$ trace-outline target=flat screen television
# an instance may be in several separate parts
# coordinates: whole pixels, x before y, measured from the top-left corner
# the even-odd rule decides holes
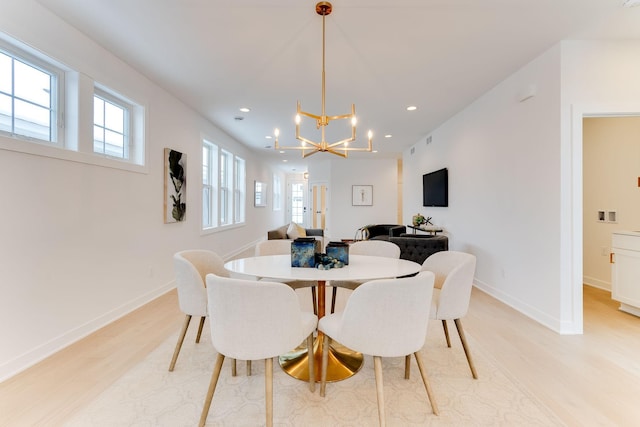
[[[429,173],[423,175],[423,206],[428,207],[448,207],[448,172],[447,167],[439,170]]]

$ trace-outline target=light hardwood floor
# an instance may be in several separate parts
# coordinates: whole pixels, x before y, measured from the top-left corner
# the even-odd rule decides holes
[[[474,290],[470,311],[463,324],[475,345],[479,346],[516,380],[550,408],[569,426],[640,426],[640,319],[618,311],[608,292],[585,286],[584,335],[563,337],[538,324],[480,291]],[[167,294],[0,385],[0,426],[59,426],[76,411],[82,408],[168,337],[178,332],[183,318],[177,306],[176,291]]]

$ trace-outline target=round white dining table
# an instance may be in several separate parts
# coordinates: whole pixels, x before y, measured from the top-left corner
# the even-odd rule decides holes
[[[349,255],[349,264],[341,268],[334,268],[327,270],[313,268],[291,267],[291,255],[270,255],[238,259],[227,262],[224,267],[231,272],[257,277],[267,277],[277,280],[289,280],[312,281],[317,282],[318,302],[317,312],[319,319],[325,315],[325,296],[326,282],[331,280],[342,281],[363,281],[387,278],[395,278],[414,274],[420,271],[422,265],[407,260],[384,257],[357,255]],[[327,374],[327,381],[337,381],[350,377],[359,370],[363,362],[362,354],[349,349],[334,341],[330,345],[329,363]],[[280,356],[279,361],[283,369],[290,375],[301,380],[308,381],[308,356],[306,346],[301,346],[287,354]],[[314,363],[316,370],[316,381],[320,380],[320,369],[321,365],[323,334],[319,331],[313,350]]]

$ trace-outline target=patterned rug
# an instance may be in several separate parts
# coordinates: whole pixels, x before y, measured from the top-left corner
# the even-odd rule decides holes
[[[553,413],[506,373],[502,372],[472,337],[467,337],[480,379],[473,380],[457,335],[452,335],[452,348],[447,348],[440,322],[431,322],[426,345],[422,351],[423,357],[440,412],[439,416],[433,415],[414,358],[412,362],[411,380],[404,380],[404,358],[383,359],[384,391],[388,426],[563,426]],[[122,377],[65,425],[86,427],[93,426],[197,426],[216,355],[210,343],[210,337],[206,327],[200,344],[195,344],[195,328],[190,328],[174,372],[167,372],[177,335],[166,340],[142,362]],[[346,380],[327,384],[327,397],[319,397],[319,386],[312,395],[306,383],[288,376],[274,361],[274,424],[278,426],[378,426],[378,421],[373,362],[371,357],[365,356],[365,364],[357,374]],[[207,421],[207,426],[257,426],[265,424],[264,394],[264,361],[253,362],[252,377],[245,376],[244,362],[238,362],[238,376],[231,377],[230,361],[226,358]]]

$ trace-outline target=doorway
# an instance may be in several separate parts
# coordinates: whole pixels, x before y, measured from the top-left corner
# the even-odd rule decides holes
[[[567,259],[569,268],[561,270],[562,282],[567,284],[562,286],[561,296],[562,317],[566,321],[560,333],[583,334],[583,286],[584,244],[583,235],[584,225],[583,221],[584,209],[583,154],[584,148],[583,119],[594,117],[617,117],[640,116],[640,105],[628,105],[624,107],[589,105],[573,105],[572,109],[570,145],[565,153],[569,154],[561,157],[562,168],[570,173],[564,176],[568,178],[561,186],[571,196],[562,200],[561,209],[562,223],[566,219],[562,240],[566,239],[568,251],[562,251],[562,258]]]

